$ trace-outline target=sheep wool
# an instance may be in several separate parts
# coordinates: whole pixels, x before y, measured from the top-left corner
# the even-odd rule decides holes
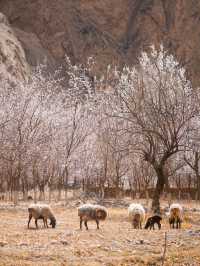
[[[171,204],[171,205],[169,209],[169,221],[170,227],[175,228],[175,224],[176,224],[176,228],[181,228],[181,224],[183,220],[183,210],[182,206],[178,203],[175,203]]]
[[[31,222],[32,216],[35,220],[35,221],[36,228],[38,228],[37,221],[39,219],[43,219],[44,224],[45,225],[43,226],[48,228],[47,219],[50,219],[50,225],[52,225],[52,228],[55,228],[56,224],[56,219],[54,215],[52,210],[49,205],[43,204],[31,204],[28,208],[29,216],[28,227],[29,229],[30,220]]]
[[[107,216],[107,210],[104,206],[98,205],[88,204],[84,204],[78,208],[78,215],[80,218],[80,229],[82,229],[82,222],[84,221],[85,226],[88,231],[88,229],[87,222],[91,220],[92,220],[96,221],[97,227],[98,230],[99,228],[99,221],[101,220],[105,220]]]
[[[141,230],[142,226],[142,223],[145,219],[145,211],[144,207],[140,204],[136,203],[132,203],[132,205],[131,203],[128,209],[128,215],[131,222],[133,226],[133,228],[140,228]]]

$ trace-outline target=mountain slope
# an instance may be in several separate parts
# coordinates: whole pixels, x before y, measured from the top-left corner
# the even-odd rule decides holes
[[[59,0],[55,1],[41,0],[12,0],[6,1],[0,0],[0,10],[7,15],[12,26],[16,29],[16,33],[26,52],[28,61],[32,65],[45,60],[50,66],[59,64],[67,52],[73,62],[84,62],[88,56],[93,55],[98,62],[97,72],[104,70],[106,65],[110,63],[129,64],[134,64],[141,50],[146,49],[152,44],[159,45],[162,41],[164,46],[177,56],[179,60],[188,70],[189,75],[195,86],[200,84],[199,74],[200,68],[200,1],[196,0],[178,0],[174,1],[168,0],[72,0]],[[31,41],[28,40],[31,35]]]
[[[29,71],[29,67],[26,60],[24,51],[21,45],[10,26],[8,22],[6,17],[1,13],[0,14],[0,66],[1,64],[0,73],[0,77],[2,76],[7,79],[14,77],[18,79],[23,80],[28,76]]]

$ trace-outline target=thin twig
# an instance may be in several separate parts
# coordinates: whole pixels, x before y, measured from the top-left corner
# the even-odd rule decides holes
[[[164,249],[162,257],[162,266],[164,266],[165,259],[166,255],[167,243],[167,232],[165,232],[165,236]]]

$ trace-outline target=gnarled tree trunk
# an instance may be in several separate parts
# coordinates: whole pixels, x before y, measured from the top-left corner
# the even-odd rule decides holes
[[[157,182],[153,198],[152,205],[152,210],[155,212],[160,212],[160,197],[164,189],[165,181],[166,180],[165,177],[164,173],[163,169],[164,170],[162,166],[155,168],[155,170],[157,175]]]

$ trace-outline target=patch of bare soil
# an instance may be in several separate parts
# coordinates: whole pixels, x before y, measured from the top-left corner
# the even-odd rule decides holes
[[[200,265],[200,254],[199,250],[200,244],[200,212],[195,209],[185,213],[185,220],[180,230],[170,229],[167,221],[167,217],[163,218],[162,229],[149,231],[143,229],[139,230],[132,229],[127,217],[127,208],[114,207],[108,208],[109,212],[109,218],[104,222],[100,223],[100,230],[96,230],[96,224],[93,222],[88,222],[89,230],[79,230],[79,221],[76,208],[57,206],[53,206],[54,211],[57,218],[57,227],[54,229],[44,229],[42,220],[39,221],[39,230],[35,229],[34,221],[31,222],[31,229],[27,230],[27,225],[28,215],[26,207],[22,208],[13,208],[5,209],[0,207],[0,266],[4,266],[46,265],[51,266],[55,265],[84,266],[99,266],[103,265],[107,266],[152,265],[162,265],[162,259],[165,242],[165,232],[167,232],[167,238],[165,266],[178,265],[185,265],[190,266],[195,265]]]

